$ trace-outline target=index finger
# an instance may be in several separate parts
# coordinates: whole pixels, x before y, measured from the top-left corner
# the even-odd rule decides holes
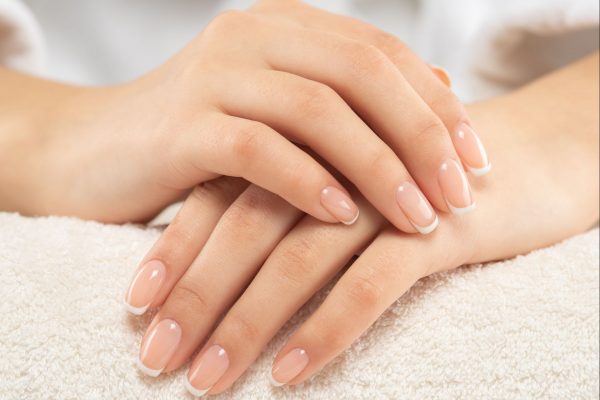
[[[450,227],[442,227],[438,232],[426,237],[417,237],[390,230],[383,233],[368,247],[337,283],[322,305],[316,311],[289,339],[277,355],[273,363],[272,378],[276,385],[290,384],[294,385],[304,381],[320,370],[329,362],[354,342],[388,307],[408,290],[415,282],[428,273],[431,265],[441,259],[453,265],[460,260],[447,257],[447,246],[443,244],[444,232]]]

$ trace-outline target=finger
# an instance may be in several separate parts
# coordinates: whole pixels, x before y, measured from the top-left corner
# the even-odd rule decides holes
[[[344,187],[319,163],[276,131],[263,123],[242,118],[214,114],[212,118],[208,117],[202,120],[203,129],[210,131],[206,134],[215,140],[197,141],[197,131],[193,131],[181,143],[181,151],[187,160],[188,169],[194,169],[200,172],[208,170],[224,175],[241,177],[282,197],[296,207],[325,222],[341,222],[348,225],[354,223],[358,217],[359,210]]]
[[[142,315],[149,307],[157,307],[162,303],[175,284],[191,264],[194,259],[199,253],[219,219],[233,201],[248,185],[247,181],[237,178],[223,177],[205,183],[194,188],[173,220],[167,227],[158,240],[141,262],[130,284],[125,297],[125,305],[127,310],[136,315]]]
[[[225,390],[248,368],[271,338],[312,295],[335,275],[351,258],[358,251],[377,234],[383,217],[365,203],[360,204],[366,215],[351,228],[324,224],[307,216],[280,242],[243,294],[229,310],[197,356],[188,371],[186,387],[192,394],[199,395],[205,393],[216,394]]]
[[[437,226],[437,215],[398,157],[354,112],[337,93],[323,84],[285,72],[263,70],[239,73],[226,80],[233,86],[224,88],[222,106],[225,112],[246,118],[260,121],[276,129],[290,139],[307,145],[353,183],[368,200],[394,225],[405,232],[429,233]],[[236,96],[227,95],[235,87]]]
[[[455,173],[465,175],[448,131],[445,125],[385,54],[373,45],[334,34],[306,29],[291,29],[278,40],[273,40],[270,46],[265,47],[265,58],[274,69],[289,72],[324,84],[334,89],[400,157],[411,175],[430,201],[439,210],[463,213],[472,209],[474,204],[467,179],[455,179]],[[428,70],[429,77],[438,85],[445,88],[443,84]],[[455,172],[449,175],[440,172],[449,167]],[[373,199],[357,185],[369,200],[377,206]]]
[[[252,184],[231,206],[223,215],[196,259],[177,283],[148,328],[141,345],[140,356],[140,367],[144,372],[155,376],[164,370],[169,371],[181,366],[208,335],[216,322],[235,300],[251,280],[257,270],[278,242],[292,227],[301,216],[301,212],[279,197]]]
[[[272,372],[273,380],[278,384],[298,384],[322,369],[325,365],[349,346],[397,299],[404,293],[419,279],[427,274],[434,260],[443,260],[450,266],[460,261],[453,259],[458,252],[448,251],[448,245],[443,240],[447,227],[441,227],[435,236],[424,238],[416,237],[389,230],[377,238],[339,280],[323,303],[308,320],[295,331],[275,357]]]
[[[451,81],[448,73],[444,68],[431,64],[429,66],[434,74],[435,74],[440,81],[449,88],[451,88]]]
[[[310,26],[318,25],[322,29],[328,30],[334,25],[337,33],[341,33],[350,38],[370,44],[382,51],[394,64],[415,90],[442,121],[451,135],[451,139],[457,152],[465,166],[473,175],[480,176],[486,174],[491,168],[487,153],[479,137],[474,130],[463,105],[450,89],[450,80],[446,71],[438,67],[428,65],[400,40],[396,37],[364,22],[348,17],[325,13],[318,9],[319,18],[306,18],[305,22]]]

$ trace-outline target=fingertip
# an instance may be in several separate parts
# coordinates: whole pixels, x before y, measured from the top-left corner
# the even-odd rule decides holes
[[[335,220],[335,222],[340,222],[346,225],[353,225],[357,220],[360,213],[358,207],[350,197],[350,196],[343,191],[333,186],[326,186],[321,192],[320,198],[321,204],[325,209]]]
[[[445,85],[449,88],[451,88],[452,87],[452,83],[449,76],[448,72],[443,68],[439,66],[430,63],[430,67],[432,71],[438,78]]]

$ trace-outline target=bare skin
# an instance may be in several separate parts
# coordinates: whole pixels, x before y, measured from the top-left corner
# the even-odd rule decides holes
[[[270,192],[236,178],[219,178],[194,190],[176,219],[144,261],[161,260],[167,268],[167,276],[151,304],[162,307],[149,330],[166,317],[179,325],[183,335],[164,370],[179,368],[200,345],[199,360],[210,346],[218,343],[230,359],[228,367],[210,386],[210,394],[225,391],[250,364],[281,325],[356,253],[367,248],[341,279],[322,307],[292,336],[276,358],[276,365],[291,349],[302,348],[309,359],[302,371],[281,383],[296,384],[311,376],[351,343],[396,299],[421,277],[467,263],[501,259],[542,247],[587,229],[598,217],[598,54],[594,55],[509,95],[467,107],[473,123],[494,156],[495,170],[486,178],[470,181],[479,209],[465,217],[451,216],[431,181],[431,168],[420,171],[414,168],[424,156],[402,157],[409,170],[440,214],[441,227],[429,237],[404,234],[390,227],[387,220],[406,232],[416,232],[401,215],[395,217],[374,190],[363,187],[367,200],[344,179],[337,179],[307,158],[303,158],[326,184],[345,184],[362,211],[362,217],[351,227],[321,223],[336,221],[308,200],[285,191],[289,201],[319,219],[308,217]],[[192,164],[189,149],[202,150],[188,128],[206,98],[191,90],[185,77],[195,56],[219,34],[201,38],[172,61],[137,82],[114,88],[81,88],[39,80],[0,68],[0,158],[4,161],[0,170],[0,209],[38,215],[56,214],[73,215],[109,222],[145,221],[200,182],[222,175],[225,170]],[[429,115],[441,140],[464,115],[453,96],[440,103],[435,100],[448,94],[420,60],[404,64],[399,54],[411,54],[387,36],[352,20],[324,16],[298,2],[285,2],[293,7],[281,9],[277,2],[263,1],[252,12],[280,27],[285,19],[299,25],[315,20],[323,25],[308,27],[319,30],[333,26],[353,40],[364,37],[370,67],[374,56],[387,68],[397,67],[410,82],[416,104],[431,106]],[[355,130],[370,133],[369,139],[387,136],[380,119],[384,105],[363,111],[368,123]],[[255,17],[235,14],[215,26],[214,33]],[[235,145],[221,161],[224,169],[232,155],[248,157],[248,147]],[[269,182],[286,182],[283,176],[261,175],[244,176],[243,171],[229,174]],[[343,93],[333,101],[337,108],[352,105],[353,91]],[[388,140],[376,143],[402,153],[402,147]],[[190,319],[190,309],[208,316],[204,320]],[[206,84],[223,85],[225,81],[208,76]],[[164,133],[179,133],[188,139],[179,142]],[[222,287],[218,293],[208,291],[217,281]],[[340,113],[336,121],[347,121],[348,113]],[[174,105],[165,92],[179,99]],[[241,290],[250,282],[250,288],[240,297]],[[234,242],[240,252],[229,251]],[[206,64],[197,73],[210,71]],[[214,125],[198,130],[209,132]],[[174,151],[171,142],[180,143]],[[301,188],[298,195],[310,192]]]
[[[279,328],[321,287],[330,279],[358,252],[365,249],[338,282],[321,307],[289,339],[276,358],[273,376],[282,383],[298,384],[316,373],[367,329],[384,310],[422,277],[465,264],[504,259],[546,246],[589,228],[598,218],[598,53],[579,62],[539,80],[516,92],[496,99],[468,106],[474,122],[495,154],[495,168],[488,178],[473,184],[475,192],[482,202],[478,210],[467,217],[445,216],[436,232],[426,237],[404,234],[390,227],[376,210],[356,196],[365,216],[352,227],[324,224],[299,212],[268,192],[235,179],[223,178],[209,186],[199,187],[188,199],[175,219],[140,265],[159,260],[166,266],[166,276],[151,305],[162,306],[148,329],[142,348],[150,347],[148,336],[161,320],[176,321],[182,335],[164,371],[179,368],[199,346],[201,350],[187,375],[193,387],[214,394],[224,391],[244,372]],[[215,344],[227,355],[228,367],[218,378],[202,376],[201,359]],[[295,349],[303,349],[308,364],[296,375],[282,374],[276,365],[286,354]]]
[[[359,212],[344,186],[317,160],[325,160],[350,182],[394,225],[404,232],[416,232],[413,219],[424,221],[416,225],[430,225],[438,212],[449,212],[448,202],[461,209],[472,203],[467,180],[461,180],[467,187],[441,183],[440,168],[450,164],[464,176],[463,165],[481,169],[487,167],[487,156],[482,156],[483,146],[475,146],[475,154],[457,134],[471,129],[469,119],[461,103],[429,67],[396,38],[362,22],[324,12],[295,0],[262,0],[245,12],[229,12],[215,18],[192,42],[164,64],[136,80],[115,87],[83,88],[49,82],[0,69],[0,103],[2,156],[10,161],[14,168],[0,172],[2,181],[9,182],[10,192],[0,198],[0,208],[30,214],[72,215],[109,222],[145,221],[198,184],[223,175],[241,177],[280,196],[298,208],[323,221],[353,223]],[[425,213],[399,204],[395,192],[405,185],[415,189],[428,207]]]

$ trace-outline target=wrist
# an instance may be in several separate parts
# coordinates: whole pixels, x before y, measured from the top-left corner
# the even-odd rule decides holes
[[[71,98],[78,95],[87,89],[51,82],[0,68],[0,84],[3,90],[0,94],[0,157],[3,166],[0,170],[0,185],[3,189],[0,198],[0,210],[20,212],[26,214],[42,214],[45,193],[44,185],[48,180],[48,175],[52,170],[47,152],[59,131],[58,126],[64,125],[61,115],[63,106]]]
[[[493,168],[489,176],[473,181],[474,195],[477,199],[478,209],[471,219],[463,221],[461,230],[469,254],[467,262],[472,263],[507,258],[549,245],[590,228],[598,218],[598,126],[597,57],[593,56],[545,77],[511,94],[469,106],[469,112],[478,131],[490,152]]]

